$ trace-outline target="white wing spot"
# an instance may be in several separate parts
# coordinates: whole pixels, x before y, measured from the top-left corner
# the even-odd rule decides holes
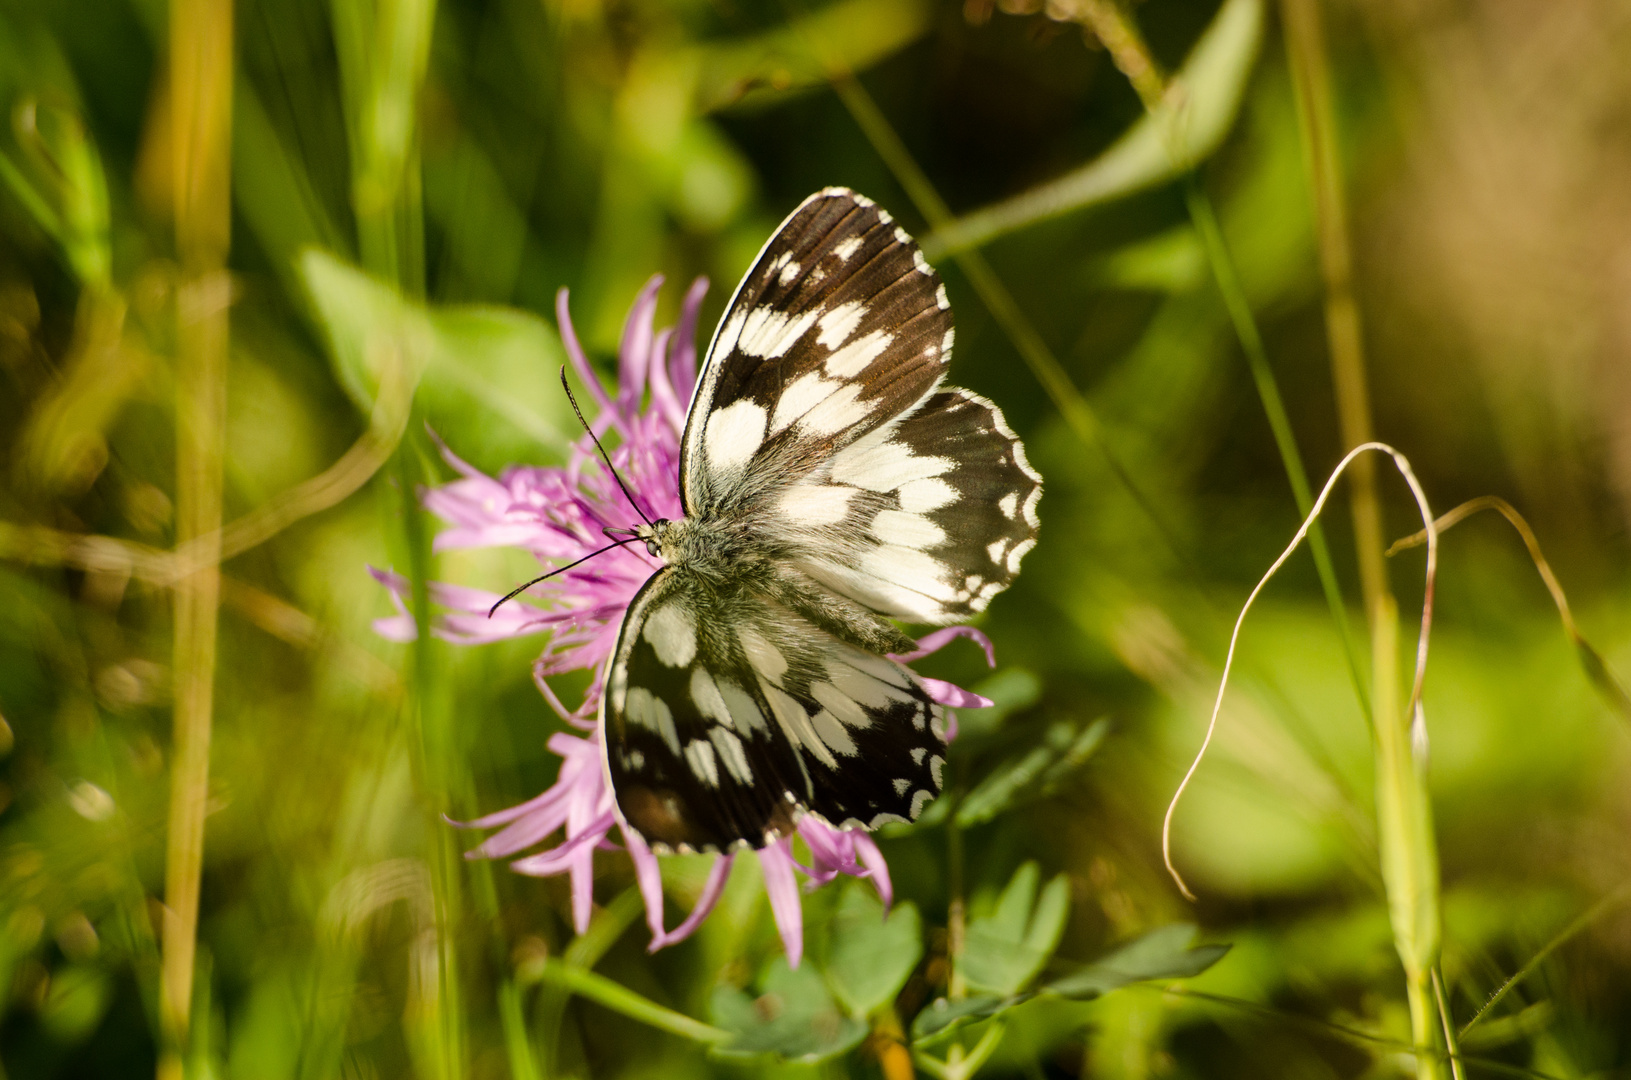
[[[814,408],[833,394],[841,385],[838,381],[825,379],[816,371],[809,371],[795,380],[784,389],[777,401],[769,429],[771,434],[779,432]]]
[[[732,732],[721,727],[715,727],[709,731],[709,737],[719,752],[719,756],[731,776],[741,785],[750,787],[753,783],[753,774],[740,739]]]
[[[859,707],[882,710],[902,699],[891,692],[889,686],[870,675],[846,666],[834,666],[828,673],[831,684],[837,692]],[[834,705],[820,688],[825,684],[817,683],[811,686],[811,694],[822,704],[830,709]]]
[[[999,500],[998,505],[999,509],[1004,516],[1010,519],[1016,518],[1018,506],[1018,492],[1010,492]]]
[[[720,679],[717,683],[717,689],[727,708],[735,728],[746,733],[753,731],[767,732],[769,729],[767,720],[757,703],[745,690],[728,680]]]
[[[855,382],[845,384],[803,415],[799,426],[812,434],[819,436],[834,434],[861,422],[873,411],[873,406],[858,401],[863,385]]]
[[[915,268],[921,273],[925,275],[929,275],[933,273],[933,269],[927,261],[920,250],[913,248],[913,259]]]
[[[835,306],[820,316],[817,322],[819,332],[817,338],[818,343],[829,349],[835,349],[850,337],[866,314],[866,304],[861,301],[850,301]]]
[[[872,491],[885,493],[897,490],[911,481],[937,477],[952,470],[956,463],[948,457],[915,455],[908,445],[888,441],[889,430],[879,429],[834,455],[831,475],[834,480]]]
[[[736,346],[737,350],[748,356],[762,358],[775,358],[783,356],[803,335],[814,322],[820,311],[812,311],[793,315],[765,305],[749,310],[744,320]]]
[[[861,247],[863,242],[861,237],[857,235],[852,235],[841,241],[833,247],[832,252],[840,261],[846,261]]]
[[[647,620],[642,635],[651,645],[659,660],[668,667],[678,668],[689,664],[695,656],[697,648],[696,625],[689,610],[679,603],[672,602],[658,608]]]
[[[1017,574],[1023,557],[1035,546],[1036,542],[1035,538],[1027,538],[1014,546],[1008,553],[1006,561],[1006,568],[1010,574]]]
[[[779,512],[790,520],[801,525],[814,526],[835,524],[842,521],[848,513],[850,500],[858,493],[857,489],[846,486],[805,482],[788,488],[776,504]]]
[[[851,198],[859,207],[870,207],[874,205],[874,201],[867,197],[858,193],[853,192],[845,188],[835,189],[835,191]]]
[[[865,827],[869,830],[876,830],[884,825],[894,823],[904,823],[908,820],[899,815],[886,812],[877,815],[869,821]]]
[[[883,510],[878,513],[871,524],[871,533],[883,543],[919,548],[932,547],[945,542],[946,534],[939,526],[922,516],[895,510]]]
[[[871,727],[872,718],[857,702],[852,696],[846,694],[832,682],[816,681],[811,684],[809,692],[811,697],[824,707],[824,711],[831,714],[848,727],[857,728]]]
[[[955,335],[954,328],[948,328],[943,336],[942,347],[942,353],[949,357],[953,348]]]
[[[706,459],[710,467],[733,472],[745,466],[762,444],[766,427],[766,413],[764,408],[748,399],[741,399],[713,413],[708,417],[704,440]]]
[[[658,734],[675,754],[680,754],[680,745],[671,710],[665,702],[643,687],[633,687],[628,692],[624,716],[629,722]]]
[[[886,351],[893,341],[893,335],[883,330],[875,330],[837,349],[825,360],[825,369],[831,375],[846,378],[857,376]]]
[[[642,751],[638,749],[633,749],[623,755],[623,761],[626,767],[634,771],[638,771],[644,767],[645,759]]]
[[[1034,528],[1038,525],[1037,506],[1043,490],[1038,485],[1027,497],[1022,512],[1026,523]]]
[[[761,680],[761,687],[784,734],[796,746],[801,746],[809,751],[816,759],[833,768],[837,768],[837,761],[829,747],[812,726],[811,721],[802,704],[782,690]]]
[[[894,236],[897,241],[904,245],[910,245],[912,241],[910,235],[902,228],[898,226],[894,229]]]
[[[1003,566],[1003,551],[1007,543],[1007,538],[999,538],[987,547],[987,553],[993,563],[999,566]]]
[[[911,755],[914,765],[921,765],[924,757],[927,752],[926,748],[922,747],[916,747],[911,750]]]
[[[944,763],[944,759],[940,756],[936,755],[930,759],[929,764],[932,780],[937,789],[943,786],[942,774]]]
[[[731,711],[713,678],[704,667],[699,666],[693,669],[690,681],[690,694],[700,714],[727,728],[735,726]]]
[[[919,790],[914,795],[909,813],[911,820],[916,820],[921,814],[923,809],[934,797],[934,793],[927,790]]]
[[[790,285],[802,268],[798,262],[789,260],[781,269],[778,278],[779,283],[784,287]]]
[[[942,310],[949,310],[950,306],[946,288],[942,282],[936,289],[936,299],[937,307]]]
[[[710,787],[716,788],[720,787],[717,763],[713,746],[710,742],[698,739],[688,743],[685,748],[685,757],[692,772],[700,782]]]
[[[781,679],[788,669],[788,663],[785,657],[777,648],[751,629],[743,629],[739,637],[748,659],[758,673],[771,683],[779,685]]]
[[[898,489],[897,495],[902,510],[917,514],[928,513],[948,505],[957,499],[957,491],[943,479],[931,477],[907,482]]]
[[[848,756],[855,756],[858,752],[858,747],[844,725],[828,710],[822,709],[811,718],[811,723],[817,735],[826,746],[836,753]]]
[[[877,212],[879,223],[887,225],[893,222],[893,218],[886,210],[879,208]],[[870,202],[866,205],[872,205]]]
[[[898,778],[893,781],[894,789],[897,795],[904,795],[907,790],[912,786],[912,780],[904,778]]]

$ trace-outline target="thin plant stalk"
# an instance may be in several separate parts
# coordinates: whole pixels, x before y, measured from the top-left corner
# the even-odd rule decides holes
[[[1383,526],[1372,462],[1358,461],[1349,488],[1362,593],[1371,627],[1375,753],[1377,768],[1379,842],[1397,952],[1405,968],[1418,1074],[1424,1080],[1443,1074],[1429,1048],[1435,1039],[1429,980],[1437,962],[1441,935],[1440,888],[1431,804],[1427,790],[1425,753],[1415,754],[1410,734],[1419,733],[1425,751],[1425,727],[1419,715],[1397,716],[1397,698],[1382,699],[1393,680],[1396,611],[1384,564]],[[1370,441],[1373,429],[1359,312],[1354,289],[1352,250],[1320,0],[1280,0],[1287,51],[1314,206],[1321,270],[1325,291],[1325,322],[1341,434],[1346,448]],[[1449,1016],[1439,1017],[1448,1030]]]
[[[233,67],[233,10],[230,0],[172,0],[170,18],[173,209],[182,275],[177,294],[176,423],[177,427],[176,540],[182,546],[199,537],[219,536],[222,514],[222,470],[230,286],[224,266],[230,239],[230,158]],[[166,852],[165,897],[160,980],[161,1046],[157,1074],[162,1080],[182,1077],[188,1055],[207,796],[220,585],[217,552],[177,583],[174,593],[174,742]]]
[[[1226,240],[1208,196],[1192,170],[1187,183],[1186,206],[1249,367],[1299,513],[1307,518],[1313,502],[1310,483],[1289,417]],[[1113,0],[1077,0],[1074,15],[1105,47],[1116,66],[1130,82],[1148,113],[1155,115],[1173,88],[1128,12]],[[1356,649],[1352,641],[1340,589],[1323,529],[1317,522],[1309,536],[1309,546],[1323,592],[1337,628],[1362,714],[1370,720],[1371,708]],[[1363,457],[1363,467],[1374,472],[1374,463]],[[1175,145],[1171,152],[1177,157],[1183,152]]]
[[[436,6],[434,0],[331,0],[331,12],[346,104],[347,131],[352,153],[351,195],[364,267],[412,297],[424,292],[423,210],[418,141],[419,98],[427,68]],[[466,1074],[467,1056],[456,933],[464,905],[461,854],[439,820],[450,811],[454,759],[451,690],[430,623],[428,584],[433,559],[429,531],[415,494],[433,470],[423,436],[397,442],[393,458],[403,545],[411,583],[409,605],[419,630],[411,650],[408,711],[417,732],[415,763],[419,784],[432,824],[427,852],[434,907],[434,970],[421,972],[406,1018],[410,1048],[422,1070],[449,1078]],[[512,1071],[526,1071],[528,1062],[511,1060]]]

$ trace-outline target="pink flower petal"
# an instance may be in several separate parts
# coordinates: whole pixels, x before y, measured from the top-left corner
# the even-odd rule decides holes
[[[783,942],[789,967],[797,969],[801,960],[803,944],[801,903],[794,875],[794,863],[791,855],[790,838],[782,837],[758,851],[766,889],[778,930]]]
[[[638,411],[640,400],[647,383],[647,373],[652,354],[653,323],[657,301],[657,293],[664,279],[661,274],[655,274],[648,281],[636,298],[625,321],[619,352],[619,389],[617,403],[620,413],[625,419],[632,420]]]
[[[611,813],[607,812],[590,827],[554,849],[510,863],[513,871],[530,876],[551,876],[567,869],[580,851],[591,852],[594,846],[603,838],[615,820]]]
[[[664,932],[664,906],[663,891],[658,860],[639,833],[625,825],[621,830],[636,876],[636,882],[644,902],[647,924],[655,940],[661,938]]]
[[[966,638],[981,646],[991,667],[995,667],[994,648],[988,637],[972,626],[960,625],[944,628],[930,633],[917,641],[917,650],[901,654],[891,654],[890,658],[902,663],[907,663],[930,655],[959,637]]]
[[[893,896],[892,883],[887,864],[881,852],[869,834],[858,833],[855,838],[855,845],[860,861],[867,869],[883,904],[886,914],[892,906]]]
[[[992,700],[963,689],[947,681],[919,676],[919,681],[932,700],[946,706],[968,708],[985,708],[995,704]]]
[[[698,277],[692,284],[682,305],[681,316],[676,328],[674,337],[675,345],[670,362],[670,380],[678,396],[683,400],[689,400],[693,392],[697,375],[696,354],[696,330],[702,301],[709,287],[707,277]]]
[[[727,882],[734,860],[734,854],[722,854],[717,856],[695,905],[684,921],[671,932],[655,933],[647,952],[654,952],[661,948],[683,941],[691,935],[716,906]]]
[[[617,416],[612,402],[592,370],[578,340],[568,309],[568,290],[564,286],[557,292],[556,309],[559,332],[570,363],[582,384],[588,388],[600,409],[599,417]]]

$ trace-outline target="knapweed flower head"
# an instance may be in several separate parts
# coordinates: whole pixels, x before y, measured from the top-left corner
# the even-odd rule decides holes
[[[429,585],[430,599],[442,609],[432,627],[445,640],[472,645],[542,632],[548,639],[533,668],[535,685],[554,710],[583,734],[555,733],[547,744],[563,760],[554,786],[523,804],[465,823],[472,828],[500,828],[468,854],[494,858],[518,855],[564,831],[560,844],[513,860],[513,870],[535,876],[570,875],[574,926],[583,933],[591,916],[594,851],[617,849],[608,838],[615,828],[622,837],[644,900],[654,950],[687,938],[714,908],[728,878],[736,853],[719,853],[692,912],[675,928],[666,930],[659,859],[637,832],[621,823],[602,759],[604,734],[597,722],[608,666],[624,615],[636,593],[661,565],[641,544],[620,545],[533,585],[518,599],[492,610],[500,594],[443,583]],[[680,444],[697,372],[695,330],[707,280],[698,278],[686,295],[676,328],[653,330],[659,277],[653,277],[637,297],[621,336],[616,394],[606,392],[590,367],[572,327],[564,288],[556,300],[564,351],[594,405],[587,425],[609,448],[609,457],[629,489],[628,498],[601,462],[589,433],[572,445],[566,463],[557,467],[514,466],[494,479],[443,450],[458,479],[423,493],[424,506],[452,525],[435,537],[435,550],[515,546],[531,552],[545,569],[567,566],[606,547],[605,528],[626,529],[636,517],[630,496],[648,519],[683,517],[678,485]],[[874,840],[864,831],[840,830],[808,814],[795,827],[811,857],[808,867],[796,861],[790,835],[756,851],[788,962],[796,966],[802,953],[802,918],[796,870],[813,889],[843,875],[870,878],[886,906],[893,900],[888,868]],[[377,632],[395,640],[411,640],[417,629],[403,602],[409,583],[396,573],[374,572],[391,591],[399,613],[375,623]],[[917,659],[961,635],[977,641],[991,659],[991,644],[972,627],[950,627],[927,635],[902,661]],[[550,686],[550,677],[581,669],[594,674],[581,702],[569,708]],[[946,706],[979,707],[990,702],[941,680],[919,678],[932,697]]]

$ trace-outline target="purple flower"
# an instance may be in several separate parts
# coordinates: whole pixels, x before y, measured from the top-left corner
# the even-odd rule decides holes
[[[692,912],[673,930],[665,929],[659,860],[636,831],[622,826],[603,763],[603,734],[596,723],[607,667],[623,617],[636,591],[661,565],[639,545],[630,543],[534,585],[524,594],[538,603],[511,602],[488,615],[499,594],[432,582],[429,596],[441,609],[433,628],[445,640],[474,644],[547,631],[548,640],[533,669],[534,681],[552,708],[585,734],[555,733],[547,745],[563,759],[555,784],[529,802],[462,824],[474,828],[500,828],[468,855],[492,858],[514,856],[564,829],[562,843],[511,862],[514,871],[539,876],[570,874],[574,924],[579,934],[587,928],[592,909],[593,852],[617,849],[607,836],[619,828],[645,903],[653,951],[688,937],[716,905],[735,859],[734,853],[719,854]],[[653,332],[659,277],[653,277],[639,294],[626,322],[619,351],[619,378],[615,399],[597,381],[575,336],[564,288],[556,298],[560,330],[570,362],[598,408],[589,426],[598,436],[617,435],[610,457],[649,519],[682,517],[678,485],[679,445],[696,376],[695,327],[707,280],[699,278],[687,293],[677,327]],[[530,551],[546,566],[568,564],[605,546],[603,527],[626,528],[633,512],[587,436],[575,442],[563,467],[510,467],[495,480],[443,450],[459,479],[422,493],[425,506],[453,526],[436,536],[435,550],[515,545]],[[810,853],[810,866],[795,862],[791,836],[756,851],[788,962],[796,967],[803,952],[802,918],[796,870],[812,889],[843,875],[870,878],[887,907],[893,899],[887,863],[872,838],[863,831],[839,830],[807,814],[795,830]],[[410,584],[398,574],[375,570],[375,576],[391,590],[398,614],[376,621],[375,630],[392,640],[412,640],[416,624],[403,603]],[[972,627],[948,627],[924,636],[915,652],[893,658],[905,662],[929,654],[959,636],[976,641],[992,661],[992,644]],[[547,677],[578,669],[596,673],[580,704],[570,709],[556,695]],[[941,680],[921,679],[928,693],[944,706],[983,707],[990,701]]]

